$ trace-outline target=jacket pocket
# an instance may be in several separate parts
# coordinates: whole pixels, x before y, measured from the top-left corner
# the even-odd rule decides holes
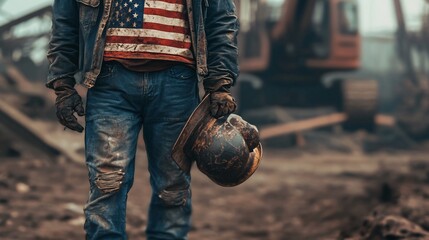
[[[79,21],[83,30],[84,35],[89,32],[89,31],[96,23],[99,16],[100,8],[101,3],[100,0],[75,0],[78,4],[79,8]]]
[[[100,4],[100,0],[75,0],[78,2],[83,4],[87,6],[94,7],[94,8],[99,6]]]
[[[203,18],[204,22],[206,21],[208,8],[209,8],[209,4],[208,0],[204,0],[203,3]]]

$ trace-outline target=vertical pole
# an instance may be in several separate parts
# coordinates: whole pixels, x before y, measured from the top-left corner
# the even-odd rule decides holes
[[[403,10],[400,0],[393,0],[395,9],[398,27],[397,32],[397,38],[400,56],[402,59],[405,65],[408,77],[409,77],[411,82],[416,86],[419,86],[419,84],[416,72],[414,68],[413,58],[412,60],[410,45],[407,31],[405,21]]]

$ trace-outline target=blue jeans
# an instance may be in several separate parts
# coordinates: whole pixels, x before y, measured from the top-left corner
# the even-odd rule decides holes
[[[90,189],[89,198],[84,210],[86,218],[85,226],[86,238],[107,240],[114,239],[126,239],[125,227],[127,195],[133,184],[137,143],[139,132],[142,128],[147,151],[152,196],[150,204],[147,231],[147,240],[187,239],[187,234],[190,228],[191,206],[190,175],[180,170],[171,157],[171,150],[186,121],[199,102],[197,78],[195,70],[184,65],[177,65],[160,72],[137,73],[128,70],[118,63],[103,63],[102,71],[93,88],[89,89],[87,97],[85,142],[86,148],[86,162],[89,172]]]

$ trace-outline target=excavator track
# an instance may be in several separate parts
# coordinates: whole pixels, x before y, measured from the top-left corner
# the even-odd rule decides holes
[[[343,110],[347,115],[348,119],[346,123],[346,127],[356,129],[360,128],[367,129],[373,129],[375,116],[378,110],[378,82],[374,80],[347,80],[342,80],[342,92]]]

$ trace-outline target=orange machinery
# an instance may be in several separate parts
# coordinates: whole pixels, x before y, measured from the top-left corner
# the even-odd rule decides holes
[[[289,107],[303,107],[334,106],[348,114],[349,123],[356,126],[367,127],[372,125],[377,109],[377,102],[378,90],[376,81],[354,77],[352,71],[360,68],[360,49],[361,42],[358,24],[358,6],[356,0],[241,0],[236,2],[241,24],[239,40],[241,76],[239,80],[239,90],[238,97],[242,111],[274,105]],[[330,81],[323,81],[330,75]]]

